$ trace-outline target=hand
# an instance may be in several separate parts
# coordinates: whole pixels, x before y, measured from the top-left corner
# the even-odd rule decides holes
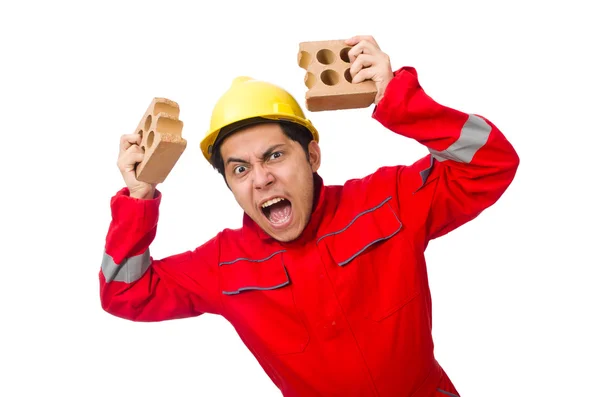
[[[394,76],[391,67],[389,56],[380,49],[378,44],[372,36],[355,36],[345,41],[348,46],[353,46],[348,53],[349,59],[351,63],[350,72],[352,79],[352,83],[358,83],[370,79],[375,82],[377,89],[377,93],[374,103],[376,104],[380,101],[384,94],[388,84]]]
[[[123,177],[125,183],[129,190],[130,196],[136,198],[151,199],[154,195],[156,184],[151,184],[143,182],[137,180],[135,170],[136,164],[140,163],[144,157],[144,152],[140,146],[142,137],[138,134],[129,134],[127,135],[122,135],[120,141],[120,150],[117,163],[119,169]]]

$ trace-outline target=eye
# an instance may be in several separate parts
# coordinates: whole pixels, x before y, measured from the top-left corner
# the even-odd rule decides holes
[[[234,168],[234,174],[238,174],[243,173],[246,169],[246,167],[244,166],[238,166]]]
[[[271,154],[270,159],[274,160],[275,159],[279,158],[284,154],[281,152],[275,152]]]

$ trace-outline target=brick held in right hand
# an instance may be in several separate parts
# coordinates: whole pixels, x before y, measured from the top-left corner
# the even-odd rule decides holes
[[[140,122],[136,130],[142,137],[141,146],[145,153],[143,161],[136,166],[136,176],[139,181],[150,183],[162,183],[172,170],[187,146],[187,142],[182,136],[183,123],[179,118],[180,109],[177,103],[165,98],[154,98]]]

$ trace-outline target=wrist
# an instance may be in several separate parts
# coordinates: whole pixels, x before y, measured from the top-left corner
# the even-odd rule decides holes
[[[130,190],[130,192],[129,196],[136,199],[146,200],[150,200],[154,198],[155,194],[155,190],[156,189],[152,188],[148,191],[144,190]]]

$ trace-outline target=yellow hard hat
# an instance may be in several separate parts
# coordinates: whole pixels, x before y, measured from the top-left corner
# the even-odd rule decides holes
[[[234,79],[230,87],[217,102],[212,113],[209,130],[200,143],[200,148],[204,156],[209,162],[212,154],[212,148],[221,130],[229,125],[244,126],[245,120],[249,124],[258,117],[271,120],[285,120],[296,123],[305,127],[312,133],[314,140],[319,141],[318,132],[304,114],[297,101],[286,91],[280,87],[267,82],[256,80],[250,77],[242,76]]]

